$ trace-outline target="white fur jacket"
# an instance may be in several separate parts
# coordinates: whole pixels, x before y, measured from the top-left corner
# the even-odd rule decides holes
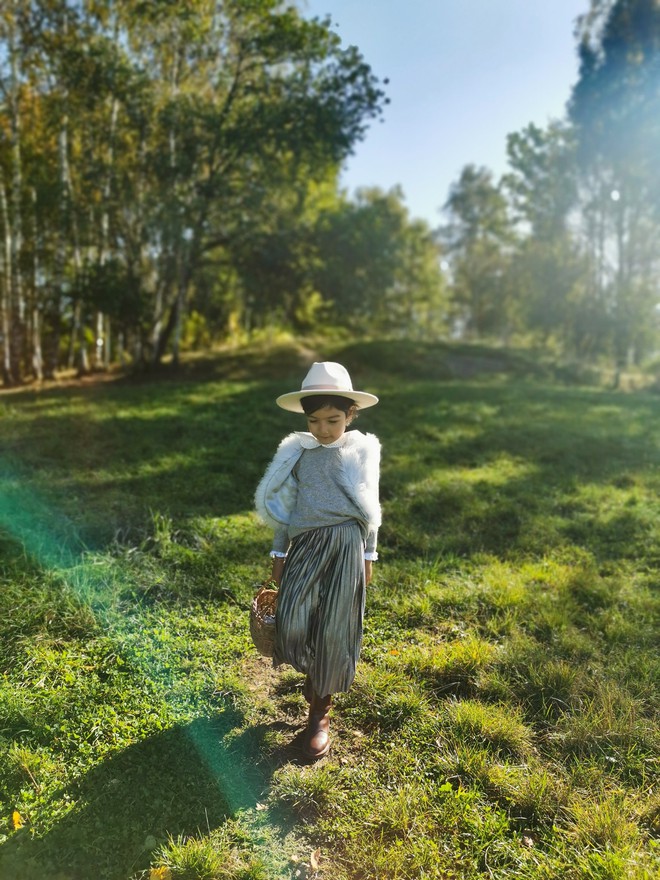
[[[380,442],[374,435],[352,430],[345,433],[340,448],[340,462],[339,481],[342,487],[364,515],[369,531],[376,531],[380,525],[381,515],[378,492],[380,469]],[[293,432],[283,439],[256,490],[255,503],[258,516],[275,530],[288,524],[296,501],[297,486],[292,470],[305,449],[317,444],[310,432]]]

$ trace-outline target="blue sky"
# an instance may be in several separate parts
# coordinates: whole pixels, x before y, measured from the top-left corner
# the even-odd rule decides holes
[[[382,123],[374,122],[342,173],[342,185],[351,193],[359,186],[378,186],[386,190],[400,183],[411,215],[426,219],[433,227],[443,222],[440,210],[465,163],[487,166],[498,176],[506,170],[506,135],[533,122],[543,128],[551,119],[561,117],[577,75],[578,66],[574,30],[576,18],[588,10],[590,0],[300,0],[301,11],[307,17],[331,15],[333,27],[345,45],[357,45],[377,77],[391,80],[386,91],[392,102],[385,110]]]

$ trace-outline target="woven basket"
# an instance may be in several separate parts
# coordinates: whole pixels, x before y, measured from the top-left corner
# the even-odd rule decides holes
[[[249,619],[251,637],[255,646],[261,655],[267,657],[273,657],[276,631],[275,618],[278,592],[269,585],[263,585],[252,600]]]

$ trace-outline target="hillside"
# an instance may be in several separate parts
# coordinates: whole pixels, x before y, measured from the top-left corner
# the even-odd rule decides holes
[[[120,880],[325,877],[331,880],[444,880],[448,878],[652,878],[659,870],[658,575],[660,560],[660,478],[656,396],[566,383],[555,370],[514,352],[393,342],[304,349],[289,345],[231,351],[189,361],[180,371],[0,394],[0,805],[6,828],[0,836],[0,880]],[[273,672],[250,644],[246,612],[256,585],[267,575],[270,535],[251,512],[254,487],[281,436],[301,423],[272,404],[276,394],[296,388],[313,358],[337,359],[348,365],[356,385],[380,395],[380,405],[361,414],[356,428],[376,433],[383,443],[381,556],[369,594],[363,655],[355,686],[335,703],[332,754],[317,765],[305,766],[295,746],[306,715],[301,675]]]

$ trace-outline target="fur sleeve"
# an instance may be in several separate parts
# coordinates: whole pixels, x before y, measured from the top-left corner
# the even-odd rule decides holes
[[[300,456],[302,450],[299,434],[295,432],[286,436],[281,442],[256,489],[254,499],[256,511],[261,520],[275,529],[282,525],[287,523],[295,501],[295,483],[291,478],[291,470]]]
[[[349,434],[350,440],[342,449],[342,477],[349,495],[354,498],[362,510],[371,529],[378,529],[381,523],[381,511],[379,499],[379,486],[381,447],[378,438],[372,434],[364,434],[356,431]]]

